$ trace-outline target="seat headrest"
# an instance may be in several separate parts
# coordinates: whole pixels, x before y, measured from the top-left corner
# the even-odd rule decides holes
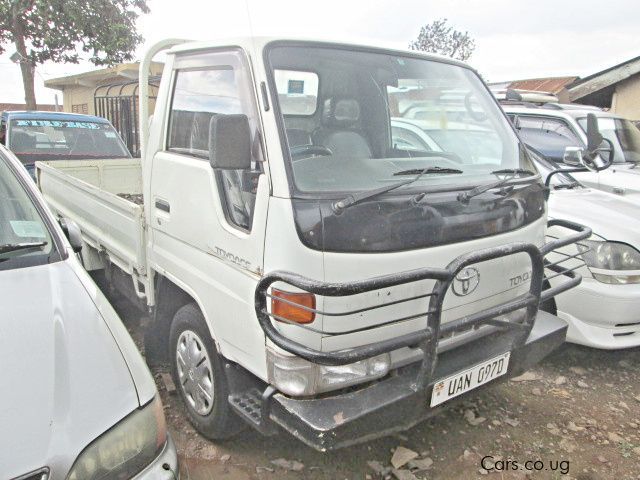
[[[11,145],[11,149],[21,149],[23,150],[27,148],[33,148],[36,144],[35,137],[26,133],[22,132],[16,132],[12,134]]]
[[[359,104],[355,99],[345,98],[339,99],[331,98],[324,101],[323,112],[323,122],[326,126],[338,128],[352,127],[360,121],[360,108]]]

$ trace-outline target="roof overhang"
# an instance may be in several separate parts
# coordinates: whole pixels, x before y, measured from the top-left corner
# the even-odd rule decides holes
[[[125,63],[113,67],[105,68],[86,72],[79,74],[45,80],[45,87],[54,89],[63,90],[72,87],[83,87],[94,88],[101,84],[121,81],[126,80],[137,80],[139,63]],[[159,68],[162,64],[158,62],[152,62],[154,67]]]
[[[629,61],[601,72],[585,78],[579,81],[573,86],[568,89],[572,101],[579,99],[598,91],[620,82],[634,75],[640,73],[640,56]]]

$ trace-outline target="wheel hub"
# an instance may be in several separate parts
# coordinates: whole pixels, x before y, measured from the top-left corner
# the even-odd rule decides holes
[[[180,387],[189,406],[198,414],[204,416],[209,414],[213,407],[214,398],[213,369],[209,356],[202,340],[196,333],[190,330],[185,330],[179,336],[176,347],[176,363]]]

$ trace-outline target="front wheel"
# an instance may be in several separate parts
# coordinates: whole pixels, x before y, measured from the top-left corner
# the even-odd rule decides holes
[[[229,388],[223,366],[201,312],[195,303],[182,306],[175,314],[171,325],[170,338],[172,375],[190,420],[196,430],[211,440],[223,440],[235,435],[241,428],[241,421],[232,410],[228,402]]]

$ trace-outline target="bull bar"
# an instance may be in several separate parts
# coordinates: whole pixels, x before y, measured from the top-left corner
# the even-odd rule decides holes
[[[530,367],[563,342],[566,329],[558,319],[544,312],[538,312],[540,304],[581,283],[581,276],[575,271],[585,265],[578,253],[572,255],[559,252],[563,259],[553,262],[544,259],[546,255],[561,248],[588,238],[592,230],[573,222],[555,219],[548,222],[547,227],[559,226],[575,232],[549,241],[540,248],[530,243],[519,242],[477,251],[459,256],[443,268],[421,268],[396,274],[380,276],[358,282],[338,283],[319,282],[288,272],[276,271],[266,275],[259,281],[255,291],[255,309],[259,323],[267,338],[284,350],[316,364],[334,366],[348,364],[404,347],[419,347],[423,353],[422,361],[404,369],[402,373],[364,388],[357,392],[337,393],[332,399],[295,399],[278,393],[274,387],[268,385],[264,392],[256,390],[249,396],[230,395],[230,402],[243,417],[264,433],[274,433],[271,419],[309,445],[320,450],[331,450],[407,427],[432,414],[441,407],[425,411],[423,398],[432,390],[435,380],[466,366],[468,361],[479,361],[487,356],[516,350],[513,372]],[[442,309],[446,293],[456,276],[469,265],[520,253],[528,254],[532,267],[529,290],[508,302],[441,324]],[[275,282],[283,282],[310,293],[323,296],[350,296],[421,280],[436,280],[429,293],[346,312],[326,312],[271,295],[268,290]],[[347,331],[331,332],[300,324],[276,316],[267,308],[270,297],[326,317],[351,315],[423,298],[429,298],[428,311]],[[426,328],[405,335],[358,347],[328,352],[319,351],[288,338],[272,322],[276,320],[331,337],[361,332],[427,316]],[[501,331],[489,344],[474,342],[461,355],[457,350],[438,352],[438,342],[441,335],[479,325],[492,325]],[[388,415],[382,414],[393,402],[413,409],[413,414],[392,419],[386,426],[379,422]],[[522,322],[511,322],[496,318],[520,309],[526,311]],[[342,424],[334,424],[333,409],[347,412],[351,408],[355,413]],[[564,277],[563,281],[552,287],[547,281],[555,277]],[[580,261],[576,266],[563,266],[564,262],[573,259]],[[394,395],[379,392],[386,391],[393,385]],[[545,278],[545,269],[553,273]],[[538,316],[542,322],[534,328]],[[441,366],[438,361],[439,356],[444,359]],[[543,283],[549,284],[543,291]]]
[[[532,328],[539,304],[579,284],[582,277],[575,271],[585,263],[569,268],[561,264],[579,255],[566,255],[562,260],[552,263],[543,258],[552,251],[588,238],[591,234],[590,228],[565,220],[555,219],[548,222],[547,227],[557,226],[566,228],[576,233],[547,242],[540,248],[531,243],[517,242],[464,254],[451,261],[445,268],[424,268],[347,283],[328,283],[315,281],[293,273],[282,271],[275,271],[262,277],[255,289],[255,310],[259,323],[265,334],[274,344],[286,351],[317,364],[335,366],[348,364],[404,347],[419,346],[425,352],[421,374],[422,383],[428,383],[435,369],[437,344],[440,336],[468,327],[485,324],[518,331],[513,340],[513,348],[523,344]],[[348,296],[391,287],[421,280],[436,280],[435,285],[430,293],[403,299],[346,312],[327,312],[304,306],[283,298],[275,297],[277,301],[283,302],[322,316],[345,316],[390,306],[422,298],[429,298],[428,310],[419,314],[395,319],[365,327],[338,332],[324,331],[275,316],[267,307],[267,299],[274,298],[268,291],[273,283],[282,282],[316,295],[327,296]],[[442,308],[445,295],[455,277],[465,268],[470,265],[519,253],[526,253],[531,261],[532,271],[529,291],[507,302],[441,325]],[[272,319],[330,337],[357,333],[399,323],[423,316],[428,316],[426,328],[409,334],[362,346],[343,350],[327,352],[316,350],[288,338],[273,325]],[[494,318],[526,307],[526,315],[522,324],[504,321]],[[542,291],[543,282],[557,276],[566,276],[566,281]],[[544,277],[545,268],[555,272],[551,277]]]

